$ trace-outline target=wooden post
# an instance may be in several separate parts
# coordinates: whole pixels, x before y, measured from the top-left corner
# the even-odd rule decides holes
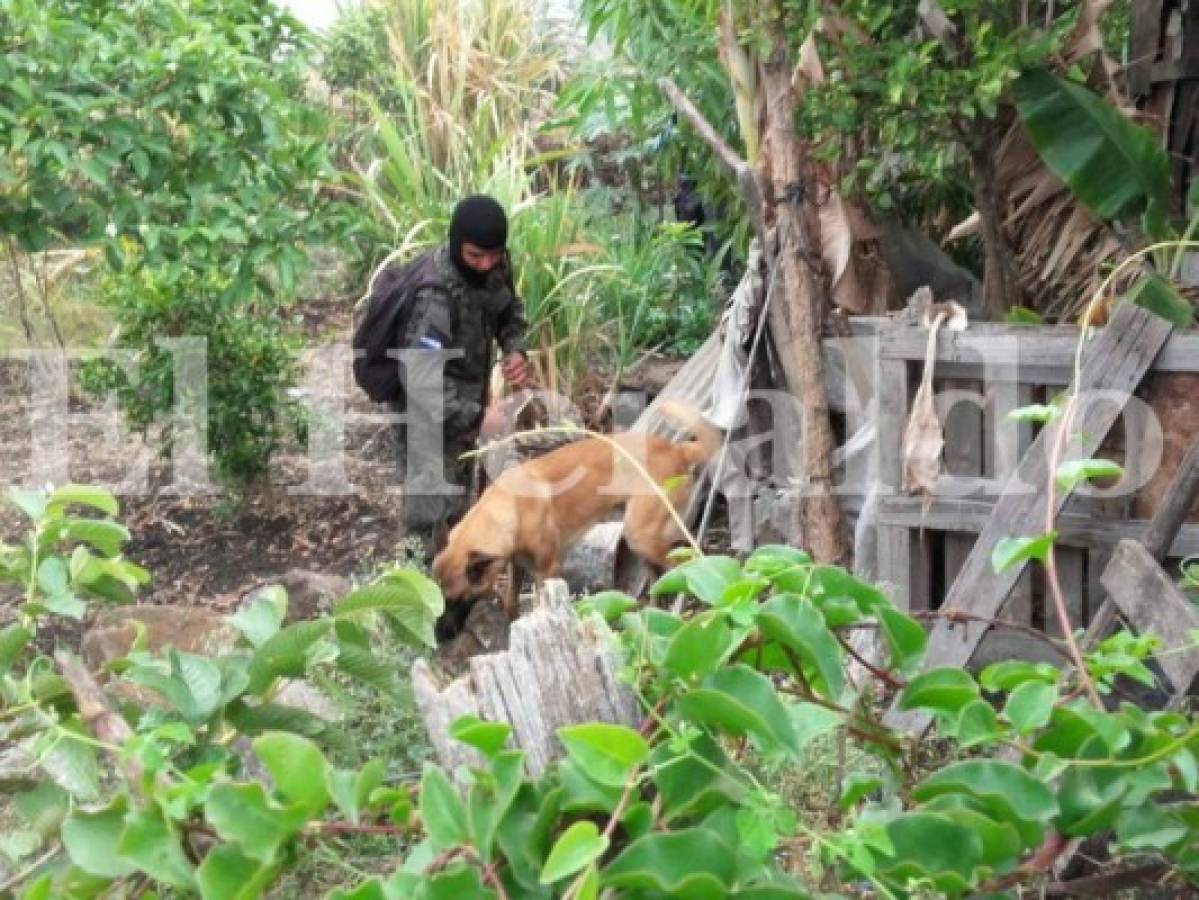
[[[470,658],[469,673],[443,686],[425,659],[418,659],[410,672],[416,702],[439,763],[450,770],[461,764],[482,764],[479,754],[449,736],[450,724],[469,713],[488,721],[505,722],[513,727],[512,743],[526,752],[526,769],[535,777],[563,753],[555,731],[565,725],[595,720],[637,726],[640,719],[638,704],[630,689],[617,678],[618,661],[606,643],[605,630],[580,621],[569,604],[566,583],[554,578],[546,583],[538,600],[538,608],[512,623],[507,651]]]
[[[844,535],[842,509],[832,491],[832,456],[835,446],[830,417],[821,337],[824,311],[828,308],[828,289],[821,259],[821,233],[816,204],[821,189],[813,177],[806,147],[795,131],[793,116],[796,103],[787,39],[774,19],[773,47],[761,70],[767,116],[759,171],[769,174],[776,219],[777,254],[773,264],[781,267],[783,302],[771,305],[769,326],[790,390],[801,400],[803,482],[797,529],[814,559],[821,563],[843,564],[849,562],[849,548]]]

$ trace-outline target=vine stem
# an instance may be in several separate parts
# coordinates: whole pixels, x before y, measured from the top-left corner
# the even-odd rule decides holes
[[[1156,243],[1135,252],[1125,259],[1108,274],[1092,296],[1080,319],[1080,333],[1076,348],[1072,385],[1055,434],[1048,463],[1048,477],[1045,528],[1046,533],[1053,532],[1056,518],[1056,473],[1064,453],[1077,406],[1078,389],[1081,384],[1083,350],[1094,314],[1112,284],[1120,274],[1147,255],[1164,248],[1173,247],[1180,251],[1184,246],[1199,247],[1199,241],[1177,240]],[[1057,618],[1080,681],[1092,703],[1100,710],[1103,706],[1093,680],[1086,668],[1081,651],[1075,638],[1063,590],[1057,572],[1055,545],[1051,542],[1046,556],[1045,567]]]

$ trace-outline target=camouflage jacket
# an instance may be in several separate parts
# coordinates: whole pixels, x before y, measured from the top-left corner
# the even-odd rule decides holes
[[[486,391],[497,342],[504,354],[524,349],[526,326],[522,301],[515,295],[505,264],[491,272],[484,287],[474,288],[464,280],[450,260],[448,246],[442,246],[434,252],[434,268],[439,286],[419,288],[413,299],[413,307],[399,347],[408,349],[461,350],[463,355],[447,361],[444,367],[445,423],[448,430],[467,433],[477,427],[486,402]],[[405,391],[410,408],[415,400],[419,406],[415,385],[405,383]]]

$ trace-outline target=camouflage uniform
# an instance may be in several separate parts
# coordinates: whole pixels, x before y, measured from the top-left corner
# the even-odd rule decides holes
[[[409,458],[417,484],[406,484],[402,497],[402,517],[407,533],[422,536],[428,550],[465,511],[473,461],[460,459],[461,454],[474,449],[487,399],[486,393],[497,341],[504,354],[524,349],[526,325],[522,302],[516,297],[503,263],[492,270],[483,287],[476,288],[467,283],[450,260],[448,246],[436,249],[433,262],[439,286],[418,288],[399,348],[464,352],[444,363],[444,420],[438,423],[436,404],[426,409],[419,384],[422,378],[416,369],[404,372],[405,403],[392,404],[396,411],[406,413],[408,423],[397,425],[397,462],[401,479],[407,479]],[[417,429],[433,429],[442,428],[442,459],[445,481],[461,490],[452,494],[420,492],[419,480],[426,472],[421,463],[421,441]]]

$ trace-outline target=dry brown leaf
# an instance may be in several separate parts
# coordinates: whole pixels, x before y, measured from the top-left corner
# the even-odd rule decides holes
[[[976,209],[966,218],[953,227],[945,237],[941,244],[946,244],[965,237],[974,235],[978,233],[980,228],[981,218],[979,213]]]
[[[801,99],[808,85],[822,85],[826,78],[815,41],[816,29],[813,29],[802,44],[798,56],[798,61],[792,76],[792,87],[796,94],[797,99]]]
[[[931,291],[921,287],[923,308],[922,318],[929,331],[928,341],[921,383],[913,401],[902,444],[903,470],[903,489],[907,492],[920,495],[925,509],[931,504],[942,468],[942,453],[944,446],[943,428],[935,408],[932,384],[935,370],[937,337],[942,326],[962,331],[966,326],[966,314],[964,309],[956,303],[930,305]],[[920,309],[921,300],[914,297],[908,304],[915,309]],[[934,309],[936,317],[929,321],[929,315]]]
[[[930,34],[942,42],[956,35],[957,28],[935,0],[920,0],[917,9],[917,13]]]
[[[822,249],[822,257],[829,271],[833,302],[838,307],[854,314],[864,314],[873,310],[880,282],[881,256],[866,253],[863,244],[876,238],[878,231],[871,224],[868,228],[865,215],[848,203],[836,192],[831,191],[827,200],[819,209]]]
[[[1099,25],[1099,21],[1108,8],[1113,4],[1114,0],[1085,0],[1080,10],[1077,22],[1064,44],[1062,55],[1067,62],[1071,63],[1091,53],[1102,50],[1103,40]]]

